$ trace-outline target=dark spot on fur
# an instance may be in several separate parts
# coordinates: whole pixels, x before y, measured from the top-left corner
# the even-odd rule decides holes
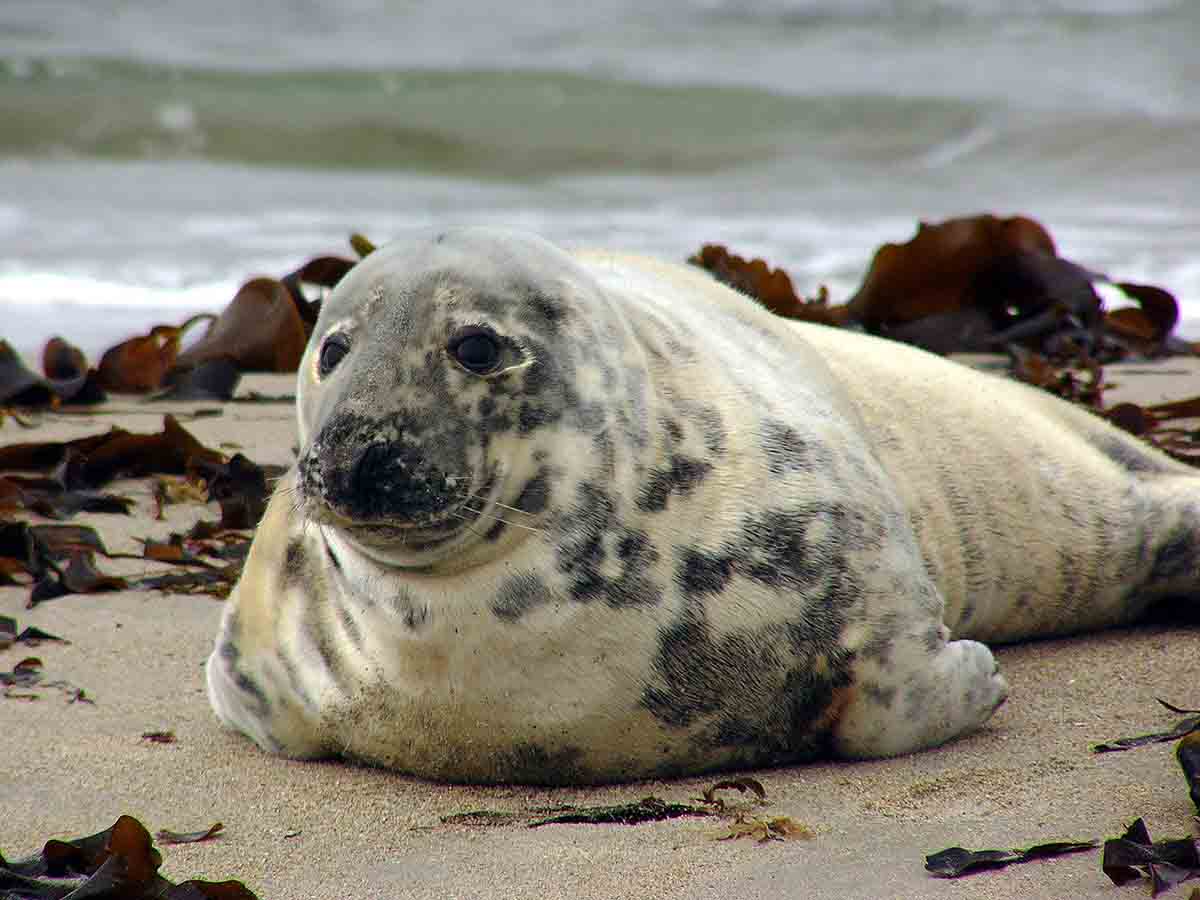
[[[535,406],[526,402],[521,404],[518,420],[518,429],[521,434],[526,435],[540,427],[551,423],[555,417],[550,414],[546,408]]]
[[[864,658],[874,660],[882,669],[889,666],[895,642],[895,636],[901,633],[900,616],[897,612],[887,612],[874,623],[870,639],[863,646],[860,651],[860,655]]]
[[[338,616],[341,626],[347,637],[354,647],[361,650],[364,643],[361,627],[353,611],[339,594],[337,605]]]
[[[724,591],[734,572],[733,560],[728,556],[717,555],[687,548],[682,551],[680,563],[676,570],[675,577],[685,596],[712,594],[718,594]]]
[[[531,610],[550,603],[554,600],[553,594],[543,581],[535,574],[526,572],[511,576],[502,583],[491,603],[491,609],[496,616],[507,622],[515,622]]]
[[[528,296],[526,303],[520,307],[519,320],[533,330],[553,336],[559,333],[566,311],[564,304],[541,293],[534,293]]]
[[[545,510],[549,500],[550,490],[550,474],[546,466],[541,466],[535,476],[526,483],[513,505],[518,509],[531,514],[538,514]]]
[[[278,658],[283,667],[291,690],[301,701],[304,705],[312,709],[316,709],[316,704],[307,690],[303,680],[300,676],[299,668],[291,653],[284,648],[280,648]]]
[[[536,397],[542,393],[549,383],[548,372],[548,367],[539,361],[536,361],[525,369],[523,375],[522,392],[528,396]]]
[[[325,668],[337,684],[344,689],[351,684],[352,679],[346,669],[344,656],[336,652],[332,638],[322,617],[327,614],[327,610],[317,610],[309,608],[307,612],[307,618],[303,626],[305,636]]]
[[[562,519],[557,549],[557,569],[569,577],[571,598],[584,603],[599,599],[616,608],[634,605],[652,605],[661,601],[662,589],[649,579],[648,573],[660,556],[646,532],[626,528],[619,521],[612,496],[591,483],[585,482],[578,485],[576,505]],[[615,576],[604,573],[617,569]]]
[[[239,618],[234,614],[225,619],[224,636],[217,653],[237,689],[252,699],[255,707],[251,712],[256,717],[261,719],[269,717],[270,703],[265,693],[259,684],[240,669],[241,652],[236,643],[240,635],[241,627]]]
[[[945,637],[942,624],[933,624],[926,632],[924,636],[924,648],[928,654],[934,655],[940,651],[945,643]]]
[[[299,539],[292,539],[287,543],[283,575],[284,585],[291,585],[304,580],[306,573],[306,555],[303,541]]]
[[[805,503],[791,510],[767,510],[744,518],[736,538],[723,544],[717,551],[701,551],[688,547],[679,548],[674,578],[686,595],[721,593],[734,576],[748,578],[762,585],[796,593],[810,602],[841,604],[855,599],[861,592],[846,556],[848,552],[878,549],[881,545],[880,529],[860,513],[842,503]]]
[[[1178,530],[1157,548],[1149,579],[1151,584],[1160,581],[1170,581],[1178,578],[1195,575],[1200,567],[1200,556],[1198,556],[1198,533],[1185,526]]]
[[[677,403],[682,415],[698,426],[702,435],[707,451],[714,456],[722,456],[726,450],[726,432],[722,413],[717,406],[702,403],[681,401]]]
[[[680,454],[671,456],[669,468],[651,470],[642,487],[637,500],[638,509],[649,512],[658,512],[667,508],[669,496],[673,493],[683,495],[687,495],[699,485],[713,468],[710,463]]]
[[[1151,452],[1149,448],[1124,435],[1118,434],[1100,433],[1089,437],[1089,442],[1105,456],[1129,472],[1139,474],[1164,474],[1175,470],[1170,464]]]
[[[388,599],[387,603],[409,630],[418,630],[428,622],[430,612],[427,604],[423,601],[417,599],[407,588],[400,588],[395,596]]]
[[[343,570],[340,562],[329,545],[328,542],[322,541],[326,558],[330,565],[335,571],[340,572]]]
[[[679,421],[670,418],[664,417],[660,419],[660,425],[670,446],[674,446],[683,441],[683,431]]]
[[[715,634],[705,615],[703,602],[688,602],[677,619],[659,632],[659,648],[655,658],[656,682],[644,690],[641,704],[665,724],[677,728],[702,728],[693,739],[698,743],[744,748],[744,762],[755,764],[805,760],[827,750],[837,692],[850,685],[853,655],[838,644],[844,619],[840,609],[829,609],[824,628],[779,624]]]
[[[868,681],[860,684],[860,691],[872,702],[887,709],[891,709],[899,689],[895,686],[885,687],[873,681]]]
[[[574,417],[577,427],[582,431],[589,434],[597,432],[605,426],[607,419],[606,407],[603,403],[582,401],[574,407]]]
[[[257,708],[252,711],[256,718],[267,718],[270,713],[270,703],[264,691],[255,680],[239,669],[231,669],[235,686],[242,693],[251,696]]]
[[[808,443],[795,428],[779,420],[765,419],[761,425],[760,444],[767,461],[768,469],[772,475],[781,476],[793,472],[827,471],[833,466],[833,458],[827,447]]]

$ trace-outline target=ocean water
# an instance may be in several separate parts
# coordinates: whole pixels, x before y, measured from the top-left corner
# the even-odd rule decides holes
[[[1158,0],[536,0],[511,5],[458,0],[280,0],[253,5],[236,0],[6,0],[0,7],[0,335],[31,356],[48,336],[60,332],[92,353],[151,324],[225,306],[239,283],[255,274],[283,274],[317,253],[349,253],[345,238],[358,230],[379,243],[417,227],[481,222],[529,227],[567,245],[598,244],[684,258],[707,241],[787,267],[803,293],[827,284],[836,303],[854,291],[880,242],[907,240],[918,221],[986,211],[1032,215],[1050,228],[1063,255],[1115,277],[1161,284],[1183,304],[1185,336],[1200,335],[1200,2]]]

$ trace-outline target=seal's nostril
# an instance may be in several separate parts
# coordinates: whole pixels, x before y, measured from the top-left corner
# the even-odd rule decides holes
[[[362,451],[355,462],[352,477],[353,490],[360,497],[370,497],[385,489],[389,470],[393,466],[394,458],[390,445],[383,443],[376,443],[370,445]]]

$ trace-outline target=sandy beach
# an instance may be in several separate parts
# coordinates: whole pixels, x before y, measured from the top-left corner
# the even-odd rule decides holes
[[[348,897],[691,898],[1142,897],[1150,892],[1147,883],[1115,888],[1101,872],[1099,850],[950,880],[934,879],[923,870],[924,855],[952,846],[1013,849],[1049,841],[1114,838],[1141,815],[1156,839],[1194,834],[1193,807],[1169,743],[1100,756],[1089,751],[1092,743],[1167,728],[1180,717],[1157,705],[1156,696],[1187,708],[1200,707],[1200,629],[1157,625],[998,649],[998,657],[1011,686],[1011,698],[983,731],[932,752],[871,763],[833,763],[755,772],[768,797],[758,816],[788,816],[812,830],[812,838],[758,843],[751,839],[717,841],[722,822],[694,817],[641,825],[558,825],[530,828],[521,819],[490,826],[443,823],[443,817],[479,809],[520,813],[561,804],[619,803],[650,796],[689,803],[713,778],[586,789],[483,788],[441,785],[342,763],[299,763],[272,758],[217,725],[204,694],[202,669],[222,610],[218,599],[140,591],[62,597],[26,610],[27,588],[0,588],[0,613],[70,640],[0,651],[0,669],[9,669],[25,655],[43,659],[47,681],[60,679],[85,690],[94,703],[68,703],[63,691],[39,686],[37,700],[0,699],[0,853],[11,860],[37,851],[46,839],[94,833],[126,812],[151,829],[195,830],[223,821],[224,834],[201,844],[161,847],[168,878],[240,879],[263,900]],[[116,424],[135,431],[157,431],[169,411],[204,444],[263,463],[289,464],[295,437],[290,404],[150,404],[122,397],[88,413],[46,414],[32,431],[6,423],[0,441],[63,440],[98,433]],[[111,488],[138,500],[133,516],[85,515],[73,520],[96,527],[113,551],[138,552],[138,538],[165,536],[215,514],[216,506],[172,505],[165,521],[155,521],[149,479],[116,482]],[[1200,360],[1108,366],[1109,401],[1157,402],[1200,394]],[[245,378],[238,392],[291,393],[291,376]],[[134,575],[146,569],[138,560],[100,560],[104,571]],[[176,743],[150,743],[143,732],[174,731]],[[1167,896],[1186,896],[1188,884]]]

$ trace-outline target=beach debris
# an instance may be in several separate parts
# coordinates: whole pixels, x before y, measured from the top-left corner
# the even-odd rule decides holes
[[[93,835],[66,841],[52,839],[46,842],[41,852],[27,859],[9,862],[0,857],[0,884],[9,894],[29,900],[59,900],[68,896],[113,900],[190,900],[256,900],[256,895],[238,881],[214,882],[191,880],[176,884],[159,874],[162,858],[146,828],[135,818],[122,814],[110,828]]]
[[[29,687],[38,683],[42,676],[43,663],[41,659],[36,657],[27,657],[13,666],[12,670],[6,672],[0,671],[0,685],[7,689],[11,687]]]
[[[514,823],[528,818],[527,814],[519,812],[483,809],[460,812],[441,816],[439,820],[442,824],[478,827],[494,827]],[[553,811],[564,809],[572,809],[572,807],[557,807]],[[543,813],[551,810],[542,810]]]
[[[355,261],[335,256],[317,256],[281,279],[263,277],[253,278],[242,285],[232,300],[213,322],[201,340],[177,357],[173,374],[220,360],[231,362],[238,372],[295,372],[319,313],[320,301],[310,301],[306,296],[304,284],[333,288],[353,265]]]
[[[254,529],[265,512],[270,493],[267,482],[268,478],[274,480],[282,476],[286,470],[278,466],[263,467],[256,464],[239,452],[226,462],[217,464],[205,463],[198,467],[208,482],[208,500],[217,502],[221,510],[220,529]]]
[[[32,584],[28,607],[65,595],[142,588],[189,593],[201,592],[220,597],[226,597],[239,576],[251,539],[250,533],[224,528],[220,523],[201,520],[188,533],[173,533],[164,541],[144,540],[141,555],[110,552],[91,526],[48,524],[31,525],[20,521],[0,522],[0,573],[7,574],[10,584]],[[125,578],[109,575],[98,569],[94,558],[98,555],[113,559],[142,559],[155,562],[201,568],[202,572]]]
[[[376,249],[376,244],[360,233],[352,233],[349,238],[349,242],[356,255],[361,259],[366,257]]]
[[[217,821],[206,829],[190,832],[182,832],[166,829],[161,829],[155,832],[155,839],[159,842],[165,844],[173,844],[196,843],[213,839],[221,834],[224,828],[223,823]]]
[[[240,576],[242,568],[241,562],[222,568],[191,572],[161,574],[144,577],[131,584],[132,588],[156,590],[166,593],[181,594],[204,594],[221,599],[228,597]]]
[[[26,657],[13,666],[10,671],[0,671],[0,695],[7,699],[34,701],[40,699],[40,694],[30,690],[35,687],[57,689],[65,695],[67,703],[71,704],[80,702],[94,705],[94,701],[86,694],[85,690],[63,680],[44,681],[44,664],[39,657]],[[0,879],[0,888],[4,884]]]
[[[101,487],[117,477],[136,477],[159,474],[187,474],[203,463],[218,465],[226,461],[223,454],[205,447],[182,426],[174,415],[164,415],[162,431],[155,434],[133,433],[121,428],[113,428],[103,434],[62,442],[15,443],[0,448],[0,472],[57,470],[56,477],[66,490]]]
[[[156,325],[146,334],[132,337],[110,348],[103,354],[97,367],[100,385],[107,390],[116,393],[148,393],[161,387],[168,372],[175,366],[185,334],[194,327],[217,318],[211,314],[204,313],[190,317],[180,325]]]
[[[1091,748],[1093,753],[1100,753],[1124,751],[1157,743],[1169,742],[1192,734],[1200,730],[1200,710],[1190,710],[1177,707],[1160,698],[1155,698],[1157,702],[1171,712],[1186,716],[1169,729],[1126,738],[1121,738],[1096,744]]]
[[[633,825],[667,820],[686,816],[709,817],[716,815],[715,811],[690,804],[670,803],[656,796],[648,796],[637,801],[624,804],[572,807],[562,812],[530,822],[528,827],[535,828],[553,824],[612,824]]]
[[[0,512],[28,511],[53,519],[69,519],[80,513],[128,514],[135,501],[131,498],[116,494],[85,489],[67,489],[59,479],[28,479],[15,476],[0,476]]]
[[[1102,365],[1084,350],[1077,355],[1061,361],[1055,361],[1015,343],[1010,343],[1006,348],[1010,358],[1010,375],[1016,379],[1098,412],[1103,411],[1103,391],[1106,386]],[[1134,404],[1121,404],[1125,406],[1134,406]]]
[[[796,292],[791,278],[783,269],[770,267],[768,263],[760,258],[748,259],[732,253],[723,245],[707,244],[687,262],[709,271],[717,280],[757,300],[772,312],[783,317],[831,325],[842,325],[847,319],[845,307],[838,307],[836,312],[828,306],[828,292],[823,286],[815,298],[803,298]]]
[[[0,616],[0,650],[5,650],[17,644],[33,647],[39,646],[42,642],[55,642],[65,644],[72,643],[66,639],[43,630],[35,626],[28,626],[17,632],[17,619],[7,616]]]
[[[746,838],[751,838],[760,843],[775,841],[802,839],[806,840],[815,837],[814,832],[808,827],[787,816],[783,816],[764,819],[742,813],[737,815],[725,830],[714,835],[714,839],[722,841]]]
[[[172,370],[167,376],[168,388],[148,399],[153,402],[230,401],[241,378],[241,371],[235,361],[224,356],[206,360],[187,370]]]
[[[141,739],[146,742],[158,744],[172,744],[178,742],[174,732],[169,730],[160,730],[158,731],[150,731],[141,733]]]
[[[723,811],[725,807],[725,801],[717,795],[718,791],[734,789],[742,794],[749,793],[755,797],[759,803],[766,803],[766,792],[761,782],[751,777],[737,777],[729,779],[720,780],[703,791],[698,801],[711,805],[718,811]]]
[[[145,559],[179,565],[191,565],[206,568],[213,568],[213,564],[201,558],[194,553],[185,545],[183,534],[173,533],[166,541],[159,541],[148,539],[143,540],[143,555]]]
[[[154,400],[186,401],[231,399],[243,371],[295,372],[319,312],[321,299],[308,300],[304,285],[332,288],[356,262],[339,256],[317,256],[281,278],[257,277],[244,282],[221,314],[206,312],[191,316],[178,325],[158,324],[105,350],[96,368],[90,370],[85,354],[60,337],[53,337],[43,348],[44,377],[29,370],[9,343],[0,340],[0,408],[55,408],[63,404],[95,404],[107,399],[105,392],[143,394],[159,391]],[[375,247],[367,239],[355,234],[350,243],[360,257]],[[205,333],[185,348],[189,333],[202,326]]]
[[[1118,337],[1127,345],[1147,356],[1160,355],[1163,350],[1170,351],[1169,339],[1179,320],[1178,302],[1170,292],[1156,286],[1121,281],[1111,283],[1127,297],[1136,301],[1138,305],[1106,311],[1104,318],[1105,328]]]
[[[59,336],[48,340],[43,352],[44,378],[29,370],[8,342],[0,340],[0,407],[18,407],[22,408],[55,407],[65,403],[79,405],[103,402],[106,398],[95,371],[89,371],[84,354]]]
[[[1106,840],[1103,848],[1102,869],[1114,884],[1119,886],[1146,877],[1151,879],[1151,895],[1155,896],[1191,878],[1200,877],[1200,857],[1195,840],[1189,837],[1156,841],[1152,841],[1143,818],[1137,818],[1120,837]]]
[[[924,868],[936,877],[947,878],[956,878],[969,873],[993,869],[1092,850],[1099,846],[1098,841],[1059,841],[1043,843],[1022,849],[1004,850],[970,850],[956,846],[926,856]]]
[[[915,235],[904,244],[887,243],[877,248],[861,286],[844,305],[830,305],[825,290],[809,301],[798,295],[788,274],[759,259],[747,260],[718,245],[706,245],[688,260],[755,299],[779,315],[831,325],[851,325],[939,353],[999,351],[1015,343],[1053,359],[1069,359],[1082,355],[1106,361],[1132,355],[1159,356],[1169,352],[1194,353],[1192,347],[1170,338],[1179,317],[1177,300],[1167,291],[1156,286],[1113,280],[1059,256],[1053,238],[1041,224],[1029,217],[984,214],[919,224]],[[1109,284],[1136,305],[1107,312],[1094,284]]]
[[[1200,419],[1200,396],[1141,407],[1132,404],[1120,404],[1135,410],[1122,409],[1118,412],[1116,406],[1107,413],[1113,423],[1142,437],[1175,459],[1193,465],[1200,465],[1200,429],[1171,424],[1176,421]]]
[[[751,838],[760,843],[814,837],[811,829],[788,816],[759,816],[753,809],[766,804],[766,792],[761,783],[751,777],[738,777],[716,782],[701,793],[694,804],[669,802],[657,796],[648,796],[633,802],[609,805],[585,806],[561,805],[524,811],[478,809],[442,816],[439,821],[445,825],[489,828],[520,824],[533,828],[559,824],[638,825],[684,817],[722,819],[723,826],[709,836],[720,841]],[[726,789],[749,795],[749,805],[729,802],[717,794]]]
[[[162,476],[154,480],[152,491],[155,504],[155,518],[160,521],[166,517],[164,511],[166,506],[189,503],[200,504],[206,503],[208,499],[207,485],[182,477]]]
[[[83,594],[125,590],[130,587],[130,583],[124,578],[103,573],[96,567],[93,551],[72,551],[65,569],[52,561],[46,561],[46,569],[33,585],[26,607],[31,608],[45,601],[72,594]]]
[[[1187,781],[1190,796],[1197,812],[1200,812],[1200,731],[1194,730],[1182,737],[1176,748],[1176,757]]]
[[[124,580],[103,574],[96,569],[93,557],[98,554],[111,558],[129,558],[129,554],[114,554],[109,552],[96,532],[89,526],[51,524],[30,525],[24,521],[0,522],[0,570],[8,573],[12,584],[30,583],[33,587],[27,606],[31,607],[43,601],[67,594],[124,589]],[[26,576],[27,581],[17,580],[17,574]]]
[[[241,286],[230,303],[212,323],[202,339],[178,357],[174,365],[180,370],[192,369],[204,363],[220,359],[231,361],[241,371],[292,372],[298,367],[312,324],[307,324],[293,294],[281,280],[262,277],[252,279]]]

